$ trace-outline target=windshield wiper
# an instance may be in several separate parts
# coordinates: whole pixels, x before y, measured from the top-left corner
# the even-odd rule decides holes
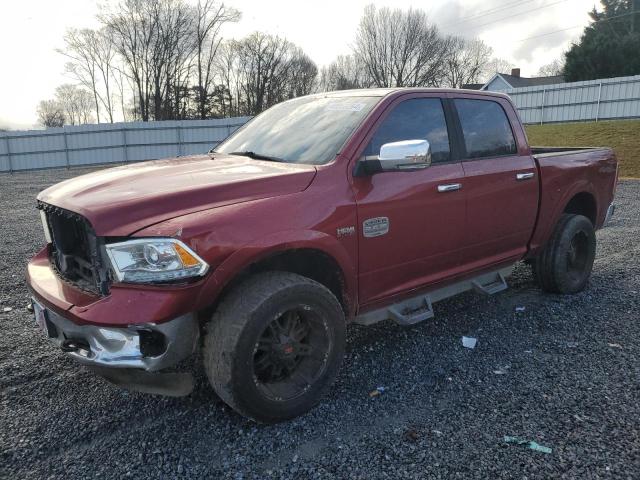
[[[281,158],[265,155],[251,151],[238,151],[236,152],[231,152],[230,155],[234,155],[245,156],[253,159],[260,160],[279,162],[285,162],[285,160]]]

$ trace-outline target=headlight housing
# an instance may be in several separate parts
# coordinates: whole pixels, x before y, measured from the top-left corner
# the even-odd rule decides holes
[[[150,283],[178,281],[201,276],[205,274],[210,266],[180,240],[169,238],[146,238],[108,244],[105,245],[106,251],[111,263],[112,269],[119,282],[134,283]]]

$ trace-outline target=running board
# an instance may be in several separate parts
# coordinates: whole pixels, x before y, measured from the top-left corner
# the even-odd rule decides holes
[[[473,290],[488,295],[497,293],[507,288],[506,278],[511,275],[514,265],[443,287],[424,294],[419,295],[388,306],[359,315],[355,318],[353,323],[364,325],[369,325],[389,319],[401,325],[412,325],[434,317],[433,303],[451,297],[469,290]]]
[[[484,279],[478,279],[472,281],[473,287],[477,292],[487,295],[492,295],[508,288],[508,286],[504,275],[499,271],[494,273],[492,277],[488,281]]]

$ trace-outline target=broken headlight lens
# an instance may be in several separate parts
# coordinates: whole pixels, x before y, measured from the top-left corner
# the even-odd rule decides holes
[[[139,239],[105,245],[106,251],[111,263],[113,271],[118,281],[130,283],[149,283],[177,281],[204,275],[208,269],[208,264],[187,246],[179,240],[167,238],[151,238],[147,239]]]

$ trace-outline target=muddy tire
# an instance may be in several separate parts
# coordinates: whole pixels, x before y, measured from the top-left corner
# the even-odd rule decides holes
[[[274,423],[290,419],[305,413],[314,407],[331,386],[337,375],[344,355],[345,339],[345,320],[343,311],[336,297],[323,285],[300,275],[284,272],[267,272],[252,276],[237,286],[221,303],[208,324],[204,342],[203,362],[210,384],[223,401],[239,413],[262,423]]]
[[[572,214],[563,214],[555,228],[553,233],[544,249],[534,260],[532,264],[534,274],[538,283],[542,289],[548,292],[567,294],[577,293],[585,288],[591,273],[596,251],[596,239],[593,224],[586,216]]]

